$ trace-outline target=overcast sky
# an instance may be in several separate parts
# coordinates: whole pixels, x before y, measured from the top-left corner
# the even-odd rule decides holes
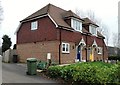
[[[110,33],[111,40],[112,38],[112,33],[115,32],[115,33],[118,32],[118,19],[117,21],[118,15],[118,1],[120,0],[1,0],[1,4],[3,8],[4,12],[4,19],[1,26],[0,27],[0,38],[5,34],[9,35],[14,45],[16,42],[16,35],[14,35],[15,32],[19,24],[19,20],[20,21],[31,14],[40,9],[46,5],[50,3],[59,7],[66,10],[72,10],[74,13],[76,9],[79,9],[85,11],[90,10],[94,11],[95,15],[102,20],[103,23],[106,24],[109,29]],[[108,43],[110,44],[108,45],[112,45],[112,41]],[[0,40],[0,46],[2,41],[3,40]]]

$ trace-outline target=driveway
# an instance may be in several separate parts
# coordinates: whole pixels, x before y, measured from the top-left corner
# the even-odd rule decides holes
[[[2,79],[3,83],[56,83],[58,82],[53,80],[47,79],[46,78],[39,76],[41,75],[36,75],[30,76],[32,75],[26,75],[26,69],[27,71],[26,64],[14,64],[6,63],[2,63],[2,77],[3,81]]]

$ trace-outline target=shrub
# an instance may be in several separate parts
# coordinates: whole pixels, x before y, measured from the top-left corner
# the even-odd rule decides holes
[[[85,63],[79,63],[73,64],[66,66],[61,67],[59,66],[53,66],[48,69],[48,75],[53,78],[61,78],[68,82],[68,81],[74,84],[76,83],[80,84],[78,83],[98,83],[102,84],[109,83],[115,83],[119,82],[120,78],[119,80],[120,76],[120,63],[118,67],[118,64],[110,64],[102,62],[87,62]]]
[[[109,56],[108,59],[109,60],[119,60],[120,62],[120,56],[116,55],[111,55],[113,56]]]
[[[47,75],[51,77],[52,78],[59,78],[61,76],[60,71],[62,68],[63,67],[57,66],[52,66],[48,68]]]

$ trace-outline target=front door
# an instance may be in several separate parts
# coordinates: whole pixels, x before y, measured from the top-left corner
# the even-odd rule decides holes
[[[77,48],[77,58],[80,62],[81,60],[81,48],[80,44]]]

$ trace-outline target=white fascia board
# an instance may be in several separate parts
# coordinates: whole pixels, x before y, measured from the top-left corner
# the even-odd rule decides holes
[[[82,42],[83,43],[85,47],[86,45],[86,44],[83,38],[83,36],[79,44],[79,46]]]
[[[82,20],[72,17],[70,18],[73,19],[74,19],[80,22],[82,22]]]
[[[15,35],[16,35],[21,26],[22,22],[20,23],[19,24],[14,34]]]
[[[37,19],[47,16],[49,15],[45,14],[34,18],[32,18],[21,22],[25,22]]]
[[[92,45],[93,46],[94,44],[97,48],[98,46],[95,39],[94,40],[94,41]]]
[[[47,14],[48,16],[52,21],[55,25],[57,29],[58,26],[54,19],[51,17],[49,13]]]

